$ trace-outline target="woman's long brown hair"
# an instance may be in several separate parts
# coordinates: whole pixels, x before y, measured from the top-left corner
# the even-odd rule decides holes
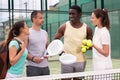
[[[110,24],[107,10],[105,9],[96,9],[92,12],[95,14],[96,18],[101,18],[101,22],[102,26],[107,28],[109,31],[110,27]]]
[[[20,29],[23,28],[24,28],[24,21],[20,21],[18,22],[17,22],[13,25],[11,30],[9,32],[7,36],[6,43],[7,46],[11,40],[15,37],[16,37],[20,35]]]

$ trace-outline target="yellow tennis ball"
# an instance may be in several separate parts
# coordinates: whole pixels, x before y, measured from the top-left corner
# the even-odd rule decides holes
[[[86,45],[86,49],[89,49],[91,47],[87,46]]]
[[[87,40],[87,46],[90,47],[92,46],[92,41],[91,40]]]
[[[81,51],[84,53],[87,51],[86,47],[82,47]]]
[[[82,49],[84,46],[84,48],[89,49],[90,47],[86,45],[83,45]]]
[[[82,45],[81,48],[84,48],[89,49],[91,47],[84,45]]]
[[[87,44],[87,40],[85,39],[81,42],[85,45]]]

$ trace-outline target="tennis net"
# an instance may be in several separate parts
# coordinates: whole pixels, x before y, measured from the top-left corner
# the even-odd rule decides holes
[[[97,71],[91,71],[81,72],[75,73],[71,73],[67,74],[69,73],[63,74],[55,74],[43,76],[28,77],[24,77],[15,79],[16,78],[12,79],[8,79],[11,80],[58,80],[72,78],[80,78],[80,80],[120,80],[120,69],[111,69],[111,70]]]

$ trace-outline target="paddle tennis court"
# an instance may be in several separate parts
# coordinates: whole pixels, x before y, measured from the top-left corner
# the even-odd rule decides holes
[[[44,16],[44,23],[42,27],[42,28],[48,32],[50,41],[52,41],[54,36],[60,25],[69,20],[68,9],[73,5],[79,5],[82,9],[82,16],[81,21],[84,22],[91,27],[93,31],[95,27],[92,25],[90,20],[91,18],[91,12],[96,8],[106,8],[108,11],[109,16],[110,20],[110,24],[111,44],[111,54],[113,65],[113,70],[109,71],[99,72],[91,72],[92,60],[92,54],[91,50],[89,51],[85,54],[87,58],[87,64],[85,70],[85,74],[84,72],[82,73],[71,74],[61,75],[60,72],[61,68],[59,58],[59,56],[57,55],[49,58],[49,63],[51,75],[42,77],[41,76],[30,78],[26,77],[25,68],[24,73],[24,78],[21,78],[20,80],[58,80],[62,78],[66,78],[66,76],[71,78],[72,77],[80,77],[84,80],[102,80],[100,79],[107,80],[120,80],[120,34],[119,36],[120,28],[120,0],[57,0],[59,1],[53,0],[0,0],[0,16],[1,14],[0,21],[0,41],[4,40],[9,29],[11,29],[12,25],[15,22],[21,20],[25,20],[30,29],[32,23],[30,19],[31,12],[34,10],[40,10],[43,12]],[[63,41],[63,38],[60,40]],[[99,74],[100,76],[100,77],[98,76]],[[19,79],[15,79],[18,80],[19,80]]]

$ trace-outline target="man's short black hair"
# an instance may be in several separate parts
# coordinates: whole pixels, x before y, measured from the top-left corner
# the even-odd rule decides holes
[[[69,8],[71,9],[75,9],[78,13],[82,13],[82,11],[81,7],[77,5],[74,5]]]
[[[37,17],[37,14],[40,13],[42,14],[42,12],[37,10],[34,10],[31,14],[31,19],[32,23],[34,21],[32,19]]]

